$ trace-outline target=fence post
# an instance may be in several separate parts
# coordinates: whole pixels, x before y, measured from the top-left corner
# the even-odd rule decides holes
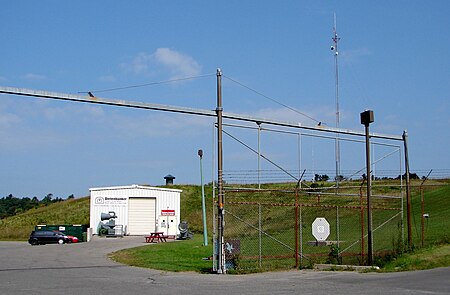
[[[339,246],[340,246],[339,239],[340,241],[339,228],[339,208],[340,207],[336,206],[336,232],[337,246],[338,256],[340,255]]]
[[[411,206],[410,185],[410,175],[409,166],[408,145],[408,134],[406,130],[403,133],[402,137],[404,142],[405,159],[405,163],[406,185],[406,197],[407,209],[406,207],[407,213],[407,222],[408,242],[408,250],[412,250],[412,232],[411,211]]]
[[[364,233],[364,214],[363,197],[363,193],[362,189],[365,182],[365,179],[363,179],[363,181],[360,187],[360,214],[361,232],[361,262],[364,263],[365,248]]]
[[[423,249],[424,245],[425,234],[424,225],[425,214],[424,205],[424,191],[423,186],[425,182],[428,178],[432,171],[432,169],[431,169],[427,176],[424,178],[420,186],[421,202],[421,246]]]
[[[224,202],[223,179],[223,161],[222,138],[222,114],[223,110],[222,105],[222,94],[221,79],[222,73],[220,69],[217,69],[217,108],[216,108],[218,132],[217,143],[218,152],[217,156],[218,162],[218,225],[218,236],[217,240],[218,248],[218,263],[217,272],[220,274],[224,274],[226,271],[225,264],[224,241]]]
[[[302,225],[302,206],[300,203],[299,212],[299,226],[300,230],[299,234],[300,252],[300,265],[303,266],[303,239],[302,234],[303,236]]]
[[[262,229],[261,212],[261,203],[258,204],[259,224],[258,228],[259,232],[259,266],[261,269],[262,265]]]

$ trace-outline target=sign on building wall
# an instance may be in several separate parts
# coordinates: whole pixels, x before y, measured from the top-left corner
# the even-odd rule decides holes
[[[161,210],[161,216],[175,216],[175,210],[172,210],[169,209],[165,210]]]
[[[97,205],[103,205],[107,206],[111,205],[118,206],[127,206],[128,202],[128,198],[126,197],[109,197],[97,196],[96,198],[95,196],[94,204]]]

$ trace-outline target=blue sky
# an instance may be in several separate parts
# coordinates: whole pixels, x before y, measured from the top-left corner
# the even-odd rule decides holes
[[[400,135],[408,129],[411,169],[422,175],[431,169],[449,171],[450,161],[448,156],[450,117],[450,40],[448,36],[450,1],[208,1],[78,1],[70,3],[58,1],[10,1],[3,4],[0,13],[0,31],[3,41],[0,50],[0,85],[70,93],[89,91],[100,97],[215,110],[216,98],[215,72],[220,66],[225,76],[223,83],[224,111],[313,125],[317,123],[233,82],[232,79],[330,126],[335,126],[334,56],[332,51],[333,13],[337,14],[337,28],[339,36],[340,127],[363,131],[358,114],[368,108],[375,112],[375,122],[370,126],[373,132]],[[204,149],[205,182],[211,181],[212,168],[213,119],[184,115],[45,100],[0,94],[0,198],[7,195],[44,197],[48,192],[60,197],[87,195],[89,187],[135,184],[163,185],[165,174],[174,174],[176,183],[199,183],[198,148]],[[315,173],[334,174],[334,140],[262,131],[261,150],[266,156],[287,170],[307,170],[309,177]],[[257,170],[257,156],[225,135],[224,150],[225,170]],[[342,142],[341,147],[341,169],[348,175],[364,167],[364,148],[362,144]],[[375,146],[373,157],[380,160],[373,169],[381,174],[398,174],[402,157],[393,147]],[[256,149],[257,135],[256,130],[229,128],[229,132]],[[102,90],[176,79],[185,77],[200,77],[195,79],[113,91]],[[276,169],[270,163],[262,162],[262,170]]]

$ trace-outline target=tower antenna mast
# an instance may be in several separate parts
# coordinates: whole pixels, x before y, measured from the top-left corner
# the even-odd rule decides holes
[[[335,60],[335,89],[336,111],[336,128],[340,128],[340,122],[339,99],[339,82],[338,59],[338,43],[340,39],[337,33],[336,22],[336,13],[334,13],[334,19],[333,36],[332,41],[333,39],[333,44],[330,49],[334,52]],[[335,179],[337,188],[339,186],[340,174],[340,149],[339,134],[337,134],[335,141],[335,150],[336,172]]]

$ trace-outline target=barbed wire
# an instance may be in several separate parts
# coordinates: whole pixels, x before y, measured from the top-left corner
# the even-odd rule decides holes
[[[224,181],[235,183],[241,183],[245,184],[256,183],[259,181],[262,183],[292,182],[293,178],[286,175],[286,171],[291,175],[298,175],[303,171],[294,169],[285,171],[275,170],[227,170],[223,172]],[[374,175],[375,179],[381,180],[386,179],[397,179],[401,176],[404,176],[404,172],[392,169],[384,169],[382,170],[377,170]],[[432,173],[428,176],[428,179],[433,179],[437,180],[446,179],[450,179],[450,169],[433,169]],[[333,170],[317,170],[313,172],[306,172],[303,178],[304,180],[309,181],[315,179],[316,175],[321,176],[326,175],[334,175],[335,171]],[[357,180],[363,178],[362,174],[360,175],[354,175],[354,171],[356,170],[341,170],[342,176],[348,180]],[[429,172],[431,170],[422,169],[418,170],[410,171],[410,175],[416,175],[421,179],[425,177]],[[352,179],[346,177],[346,175],[353,175]],[[328,180],[333,181],[334,179],[330,176]]]

